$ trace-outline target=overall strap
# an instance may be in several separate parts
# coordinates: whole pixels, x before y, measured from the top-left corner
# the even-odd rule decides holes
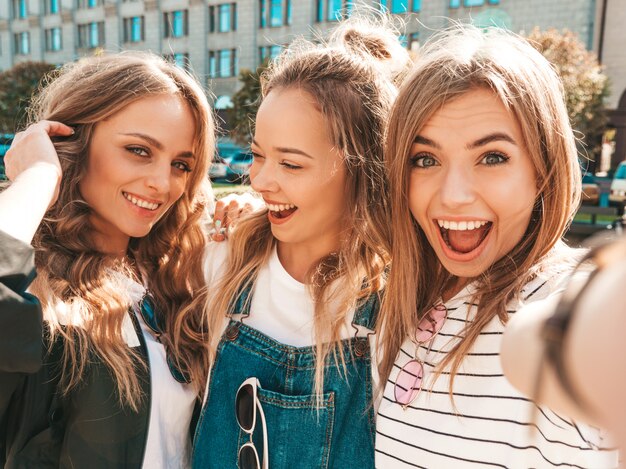
[[[248,317],[250,313],[250,307],[252,290],[254,285],[252,281],[249,279],[244,282],[244,286],[240,291],[232,307],[230,314],[233,315],[240,315],[243,317]]]
[[[381,292],[372,294],[357,306],[352,323],[353,326],[361,326],[371,330],[375,330],[376,319],[380,308],[380,296]]]

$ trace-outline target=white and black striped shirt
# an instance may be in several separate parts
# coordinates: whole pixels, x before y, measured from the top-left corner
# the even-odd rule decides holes
[[[426,468],[538,468],[553,467],[598,468],[617,468],[617,452],[602,448],[609,446],[599,430],[572,422],[543,407],[539,408],[510,385],[503,374],[499,354],[501,339],[504,328],[497,316],[486,326],[463,361],[454,380],[452,403],[449,392],[449,374],[444,371],[433,384],[433,366],[441,362],[447,352],[452,349],[466,323],[474,318],[477,308],[470,303],[473,289],[472,284],[446,303],[448,318],[433,342],[431,350],[427,354],[427,347],[420,347],[416,355],[425,362],[424,389],[406,410],[394,401],[394,384],[400,368],[415,356],[415,344],[410,340],[405,341],[386,385],[378,411],[376,426],[376,465],[377,469]],[[567,274],[553,275],[543,274],[524,288],[522,297],[525,303],[542,299],[562,288]],[[512,315],[521,305],[509,305],[509,311]]]

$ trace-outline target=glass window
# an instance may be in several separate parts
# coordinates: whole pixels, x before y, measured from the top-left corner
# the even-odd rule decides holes
[[[55,14],[59,13],[59,0],[47,0],[47,13],[50,14]]]
[[[283,24],[282,0],[270,0],[270,26],[275,27],[282,26]]]
[[[14,8],[14,12],[15,18],[27,18],[28,14],[28,9],[27,0],[14,0],[13,4]]]
[[[450,0],[449,8],[459,8],[461,0]]]
[[[415,12],[420,12],[421,10],[421,0],[413,0],[412,11]]]
[[[419,32],[414,32],[409,34],[407,44],[407,48],[411,51],[416,51],[418,50],[420,45],[419,40]]]
[[[140,42],[144,40],[144,16],[135,16],[137,17],[124,18],[124,42]]]
[[[231,76],[231,72],[232,70],[231,66],[232,60],[231,49],[224,49],[219,51],[219,77],[227,77]]]
[[[210,77],[215,78],[217,75],[216,59],[215,52],[213,51],[209,51],[209,75]]]
[[[483,5],[484,4],[484,0],[464,0],[464,6],[468,7],[479,6]]]
[[[323,8],[324,4],[323,0],[317,0],[316,7],[316,22],[322,22],[324,18],[323,12]]]
[[[408,11],[407,4],[407,0],[391,0],[391,13],[404,13]]]
[[[218,30],[220,32],[227,32],[231,30],[231,4],[223,4],[218,6],[218,13],[219,17]]]
[[[179,10],[175,11],[164,13],[164,17],[165,37],[172,37],[176,38],[186,36],[188,33],[188,19],[187,10]]]
[[[489,0],[489,4],[499,4],[500,2],[500,0]]]
[[[94,48],[100,45],[99,38],[99,32],[98,23],[92,22],[94,23],[90,23],[89,28],[89,47]]]
[[[14,34],[15,48],[15,53],[19,55],[28,55],[30,52],[30,43],[29,32],[23,32]]]
[[[209,32],[211,33],[215,32],[216,28],[215,21],[215,6],[209,6]]]
[[[56,27],[54,28],[48,29],[45,31],[46,51],[60,51],[62,48],[62,42],[61,27]]]
[[[286,23],[287,25],[291,25],[292,23],[292,0],[286,0]]]
[[[281,52],[282,50],[282,46],[278,45],[274,45],[269,47],[269,55],[271,59],[273,59],[277,57]]]
[[[267,0],[259,0],[259,9],[260,19],[259,28],[263,28],[267,27]]]
[[[339,17],[342,7],[342,0],[327,0],[327,21],[338,21]]]

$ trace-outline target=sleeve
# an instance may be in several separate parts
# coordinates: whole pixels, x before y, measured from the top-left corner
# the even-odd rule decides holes
[[[31,247],[11,237],[0,231],[0,381],[4,381],[3,374],[16,372],[31,373],[38,371],[42,363],[43,342],[42,337],[42,315],[39,303],[35,297],[25,292],[35,275],[33,260],[33,251]],[[0,393],[4,394],[4,389],[0,385]]]

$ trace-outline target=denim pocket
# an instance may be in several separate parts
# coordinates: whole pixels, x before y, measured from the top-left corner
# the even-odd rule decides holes
[[[330,392],[322,395],[318,408],[315,395],[287,395],[264,389],[258,389],[258,396],[262,406],[266,421],[270,459],[270,468],[275,469],[292,469],[296,467],[319,468],[327,468],[330,454],[335,410],[335,392]],[[254,442],[260,457],[263,450],[262,429],[260,418],[257,414],[257,423],[254,434]],[[249,440],[249,435],[240,430],[239,437],[239,447]]]

